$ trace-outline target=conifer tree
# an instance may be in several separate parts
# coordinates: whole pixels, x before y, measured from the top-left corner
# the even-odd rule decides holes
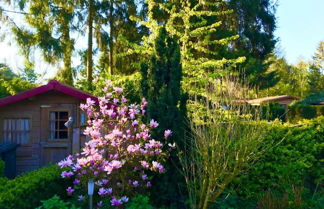
[[[170,9],[163,7],[165,11],[169,14],[169,18],[167,22],[166,27],[169,33],[179,38],[179,42],[181,49],[182,62],[184,74],[183,85],[184,89],[191,94],[204,94],[206,86],[220,75],[222,71],[228,66],[234,65],[243,61],[244,57],[229,59],[220,56],[218,51],[211,50],[211,46],[223,46],[230,47],[231,41],[238,39],[238,34],[220,38],[211,36],[222,24],[218,17],[231,13],[233,11],[222,11],[220,7],[223,0],[204,0],[200,1],[180,0],[178,5],[174,4]],[[215,18],[211,21],[209,20]]]
[[[148,64],[144,63],[141,67],[142,81],[141,80],[143,96],[148,99],[148,105],[147,109],[149,118],[159,121],[159,126],[158,131],[154,134],[157,136],[163,136],[162,130],[172,130],[173,133],[172,138],[176,143],[178,147],[182,145],[184,136],[184,125],[185,109],[183,108],[185,103],[185,96],[182,94],[180,81],[182,76],[182,67],[180,61],[180,50],[176,41],[168,35],[167,31],[163,27],[158,30],[158,34],[156,39],[154,42],[154,52]],[[176,199],[179,194],[178,187],[179,181],[179,174],[175,170],[174,165],[169,164],[168,173],[158,180],[154,188],[153,195],[156,195],[156,201],[160,201],[167,202],[168,204],[177,202],[179,200]],[[175,156],[172,160],[176,160]],[[162,191],[163,197],[160,195]]]
[[[24,1],[18,1],[21,10],[27,9],[26,15],[24,17],[25,22],[27,23],[28,27],[21,28],[12,22],[12,29],[18,44],[23,50],[24,55],[28,58],[33,46],[41,50],[44,60],[49,63],[56,64],[63,60],[63,68],[60,70],[64,78],[64,82],[70,85],[73,85],[72,67],[71,61],[72,53],[74,49],[74,41],[71,37],[73,16],[74,15],[75,3],[73,0],[35,0],[33,1],[28,0]]]
[[[310,70],[308,78],[309,80],[309,85],[313,86],[310,89],[310,93],[313,93],[324,92],[324,41],[322,41],[319,43],[314,56],[313,57],[313,62],[309,70]]]
[[[275,71],[270,73],[266,71],[271,64],[268,59],[274,51],[277,40],[274,35],[274,32],[276,28],[276,17],[275,19],[276,3],[272,0],[229,0],[223,2],[222,8],[224,11],[228,10],[232,10],[233,12],[227,15],[220,17],[223,23],[215,35],[221,36],[230,34],[234,35],[238,34],[239,38],[232,43],[231,51],[225,50],[221,53],[224,55],[228,54],[233,56],[246,56],[246,61],[238,65],[233,71],[238,71],[244,79],[249,85],[254,86],[261,90],[275,85],[278,81],[277,76]]]
[[[213,0],[193,1],[189,0],[171,1],[167,3],[159,3],[154,0],[148,0],[148,13],[146,21],[140,21],[144,26],[149,27],[150,35],[143,38],[143,44],[134,50],[130,50],[130,53],[141,53],[146,55],[151,53],[152,43],[156,36],[158,26],[165,24],[167,31],[178,40],[180,48],[182,68],[183,68],[183,77],[182,86],[186,92],[192,95],[204,95],[206,86],[221,74],[226,67],[235,65],[240,62],[244,61],[244,57],[239,57],[226,59],[225,57],[219,55],[218,51],[210,50],[211,46],[223,46],[230,47],[231,42],[238,38],[237,34],[220,38],[211,36],[223,22],[214,20],[210,22],[210,17],[216,17],[230,13],[232,11],[223,11],[220,7],[223,0],[211,1]],[[165,18],[161,21],[156,14],[159,13],[164,13]]]

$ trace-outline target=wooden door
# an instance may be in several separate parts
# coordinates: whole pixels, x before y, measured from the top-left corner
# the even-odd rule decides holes
[[[62,104],[54,106],[45,106],[41,107],[41,161],[41,166],[57,163],[72,153],[72,152],[73,124],[67,128],[64,124],[68,121],[69,117],[75,118],[76,105],[70,104]]]

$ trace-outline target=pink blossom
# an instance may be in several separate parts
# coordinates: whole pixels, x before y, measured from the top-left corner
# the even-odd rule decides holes
[[[110,201],[112,206],[117,206],[122,205],[122,203],[119,199],[118,201],[114,196],[114,199],[113,197],[111,201]]]
[[[75,190],[73,188],[69,187],[65,190],[67,191],[68,195],[72,195],[72,194]]]
[[[95,101],[90,98],[87,98],[86,103],[88,106],[93,106],[95,103]]]
[[[139,185],[138,181],[134,181],[133,184],[134,187],[138,187]]]
[[[165,138],[168,138],[171,134],[172,136],[172,131],[170,130],[165,130],[164,135]]]
[[[103,97],[98,98],[99,104],[89,98],[86,103],[79,106],[87,113],[88,122],[84,134],[91,140],[87,140],[81,153],[67,158],[59,162],[58,166],[65,169],[61,174],[62,178],[68,178],[73,177],[73,185],[79,185],[74,188],[70,187],[66,190],[70,195],[77,189],[84,190],[87,184],[81,184],[81,179],[85,181],[91,178],[96,179],[95,186],[100,188],[96,191],[102,200],[109,198],[107,196],[112,194],[113,189],[119,191],[124,191],[124,194],[119,193],[119,197],[126,194],[125,186],[132,186],[134,191],[139,187],[150,187],[151,183],[144,170],[149,169],[155,172],[164,172],[164,166],[152,159],[164,159],[168,155],[163,153],[163,146],[160,141],[151,138],[151,129],[159,126],[158,121],[152,120],[147,124],[142,123],[140,113],[145,114],[145,108],[148,104],[144,97],[140,105],[134,104],[127,106],[127,99],[122,95],[123,89],[112,86],[111,81],[107,81],[106,85],[103,89],[104,93]],[[118,206],[129,201],[129,196],[124,196],[119,199],[113,195],[110,201],[113,206]],[[133,174],[139,175],[139,179],[130,180],[129,183],[123,179],[119,172],[130,175],[125,177],[128,179]],[[173,131],[167,129],[164,133],[164,138],[171,136]],[[103,207],[104,202],[99,199],[98,206]],[[83,200],[84,196],[80,195],[78,199]],[[109,184],[112,188],[107,188]]]
[[[127,103],[127,99],[123,96],[122,97],[122,104],[123,104]]]
[[[152,161],[152,169],[154,170],[158,170],[160,173],[164,172],[164,167],[159,163],[155,161]]]
[[[64,171],[61,173],[61,177],[63,178],[67,178],[71,177],[74,173],[71,171]]]
[[[127,196],[123,196],[120,200],[125,203],[129,201],[129,198]]]
[[[145,168],[148,168],[149,167],[149,163],[145,161],[141,161],[141,165]]]
[[[114,87],[114,91],[118,94],[122,93],[123,91],[123,89],[122,88]]]
[[[86,198],[82,195],[79,195],[78,198],[79,201],[82,201]]]
[[[114,168],[114,169],[118,169],[121,168],[123,163],[122,162],[117,160],[114,160],[110,162],[110,166]]]
[[[97,205],[100,209],[103,205],[103,202],[101,201],[100,200],[97,204]]]
[[[150,122],[150,127],[154,128],[158,127],[159,124],[155,121],[152,119]]]
[[[83,110],[87,109],[89,107],[85,104],[80,104],[80,109]]]
[[[152,185],[150,181],[149,180],[146,184],[147,187],[151,187]]]
[[[134,153],[139,151],[140,149],[140,145],[138,144],[134,145],[130,145],[127,147],[127,151],[130,153]]]
[[[135,119],[132,123],[133,128],[134,127],[138,125],[138,121],[136,120]]]
[[[112,87],[112,85],[111,80],[106,80],[106,82],[105,83],[108,88],[111,87]]]
[[[80,185],[80,180],[76,179],[74,179],[73,184]]]
[[[100,188],[98,192],[99,195],[101,196],[108,195],[112,193],[112,188],[107,188],[109,189],[104,188]]]
[[[58,164],[60,167],[61,168],[66,167],[70,167],[73,163],[71,158],[67,157],[66,159],[59,162]]]
[[[142,175],[142,180],[146,180],[147,179],[147,175]]]
[[[77,159],[77,161],[80,166],[85,166],[88,162],[89,161],[85,158],[81,158]]]

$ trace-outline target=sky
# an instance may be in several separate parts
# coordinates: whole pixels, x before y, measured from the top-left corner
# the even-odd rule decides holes
[[[299,57],[303,58],[305,60],[311,59],[319,42],[323,40],[324,42],[324,0],[278,0],[278,6],[276,15],[277,19],[277,28],[275,32],[276,37],[279,39],[278,47],[281,55],[285,56],[288,62],[295,65]],[[19,53],[19,49],[15,44],[12,37],[8,36],[4,39],[0,39],[0,63],[7,63],[16,73],[24,64],[24,58]],[[51,66],[43,61],[40,54],[35,54],[34,57],[36,72],[43,74],[42,80],[52,77],[55,74],[56,70],[59,66]],[[2,34],[9,34],[9,30],[0,25],[0,30]],[[15,19],[19,19],[19,15],[16,15]]]
[[[279,5],[277,9],[277,28],[275,35],[280,39],[279,47],[283,54],[286,58],[289,63],[293,64],[297,63],[298,57],[301,57],[307,60],[311,59],[316,49],[319,42],[324,40],[324,0],[279,0],[278,3]]]

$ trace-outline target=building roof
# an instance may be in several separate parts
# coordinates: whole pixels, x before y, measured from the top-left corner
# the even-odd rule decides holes
[[[282,95],[278,96],[275,96],[260,98],[249,100],[247,101],[248,103],[253,105],[257,105],[261,104],[265,102],[277,102],[285,100],[299,100],[299,98],[293,96],[287,95]]]
[[[44,85],[19,93],[15,95],[3,98],[0,99],[0,107],[3,106],[17,102],[31,97],[51,91],[57,91],[70,96],[73,97],[77,98],[81,100],[85,100],[88,98],[90,98],[96,101],[99,100],[95,96],[72,87],[59,82],[55,80],[52,80],[47,83],[49,84]]]
[[[279,96],[274,96],[261,98],[253,99],[248,99],[234,100],[235,104],[244,104],[259,105],[266,102],[276,102],[280,103],[281,101],[292,100],[299,100],[299,98],[293,96],[287,95],[283,95]]]

